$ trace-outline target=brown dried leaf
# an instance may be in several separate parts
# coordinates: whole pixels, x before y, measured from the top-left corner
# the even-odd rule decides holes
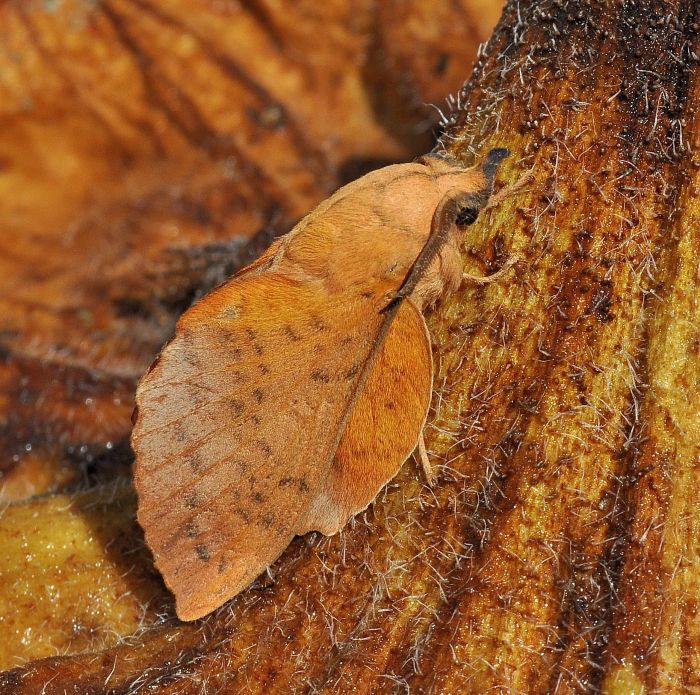
[[[6,4],[0,10],[0,210],[0,384],[0,443],[5,499],[79,483],[109,480],[126,459],[112,456],[127,445],[135,382],[172,330],[175,319],[192,300],[256,255],[275,234],[285,230],[343,181],[375,163],[409,158],[429,145],[428,126],[415,130],[416,105],[426,101],[423,85],[431,73],[440,95],[459,85],[452,74],[445,76],[418,61],[421,80],[402,93],[391,72],[376,78],[374,46],[384,42],[386,19],[371,2],[254,2],[215,9],[208,3],[68,0],[60,3],[34,2]],[[422,31],[401,33],[397,25],[384,58],[408,42],[419,48],[464,10],[434,12],[426,1],[401,8],[403,26],[420,13]],[[468,41],[447,47],[448,56],[463,63],[463,76],[485,30],[476,28]]]
[[[153,624],[164,603],[162,589],[140,533],[134,524],[135,502],[132,490],[123,485],[73,496],[53,495],[10,506],[3,511],[0,529],[0,543],[3,550],[2,580],[3,590],[0,594],[0,621],[3,637],[0,643],[0,662],[11,665],[29,648],[35,657],[97,650],[117,644],[125,634],[134,633],[130,638],[132,644],[139,644],[140,636],[133,626]],[[61,619],[57,610],[62,606]]]
[[[523,257],[510,282],[465,291],[440,308],[430,320],[441,363],[427,445],[441,465],[439,485],[428,491],[409,465],[370,508],[337,538],[297,538],[271,573],[191,630],[170,622],[141,632],[139,649],[124,645],[102,652],[38,661],[0,676],[1,693],[134,691],[143,687],[159,693],[240,692],[609,692],[694,692],[700,688],[700,628],[696,607],[700,586],[700,520],[696,500],[700,459],[700,297],[695,108],[699,97],[699,19],[694,4],[561,2],[518,3],[511,2],[470,83],[458,97],[443,143],[461,156],[502,144],[519,154],[501,176],[508,181],[532,167],[536,178],[529,193],[516,195],[471,229],[466,243],[469,271],[493,271],[515,252]],[[112,524],[127,529],[131,512],[116,505]],[[57,621],[66,621],[73,607],[63,605]],[[420,53],[396,50],[396,59]],[[421,84],[417,67],[409,83]]]

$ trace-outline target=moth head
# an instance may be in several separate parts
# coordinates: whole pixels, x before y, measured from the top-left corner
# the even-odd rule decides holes
[[[465,173],[461,195],[454,200],[458,206],[455,221],[459,227],[466,227],[476,222],[480,212],[493,193],[493,182],[499,165],[511,152],[504,147],[497,147],[489,151],[483,159],[474,167],[467,169],[458,165],[455,159],[448,164],[454,172],[456,167]],[[466,178],[468,174],[472,174],[470,178]]]
[[[512,153],[506,148],[493,148],[475,165],[467,166],[458,158],[446,152],[440,152],[436,151],[417,157],[414,161],[418,163],[432,168],[437,174],[459,171],[481,170],[485,178],[492,182],[496,171],[501,162]]]
[[[467,167],[459,160],[449,154],[435,152],[419,157],[415,161],[431,169],[434,175],[444,182],[444,187],[459,188],[473,195],[477,211],[486,204],[493,190],[494,178],[500,163],[512,153],[506,148],[492,148],[475,166]],[[465,212],[463,224],[470,224],[471,215]]]
[[[453,214],[452,221],[459,227],[466,227],[476,222],[480,212],[492,196],[495,174],[500,164],[511,152],[505,148],[492,148],[475,166],[466,167],[457,159],[446,153],[431,153],[418,158],[416,162],[428,168],[437,187],[436,195],[448,197],[452,200],[451,209]]]

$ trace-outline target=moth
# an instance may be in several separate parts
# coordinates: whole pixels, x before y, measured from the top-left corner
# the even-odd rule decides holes
[[[473,223],[492,194],[495,171],[508,150],[493,148],[479,165],[468,169],[446,156],[426,155],[415,161],[378,169],[339,189],[272,245],[260,258],[196,303],[178,321],[175,334],[138,385],[132,444],[136,456],[134,473],[139,519],[156,565],[175,598],[178,618],[189,621],[204,616],[244,589],[284,551],[294,536],[314,530],[335,535],[351,517],[366,508],[416,449],[429,480],[433,480],[422,437],[432,392],[431,342],[422,311],[462,284],[463,266],[461,255],[462,227]]]

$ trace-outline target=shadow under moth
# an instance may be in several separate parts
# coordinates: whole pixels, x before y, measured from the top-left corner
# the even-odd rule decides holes
[[[139,383],[132,443],[136,456],[134,476],[138,500],[138,518],[158,568],[176,599],[177,616],[186,621],[204,616],[244,589],[284,551],[294,536],[316,530],[329,536],[339,531],[351,517],[366,508],[416,448],[429,481],[432,477],[422,438],[432,390],[431,340],[421,312],[462,283],[461,227],[472,224],[491,196],[495,171],[508,150],[492,149],[478,166],[466,169],[455,160],[435,155],[377,170],[337,190],[254,262],[191,307],[178,321],[175,335]]]

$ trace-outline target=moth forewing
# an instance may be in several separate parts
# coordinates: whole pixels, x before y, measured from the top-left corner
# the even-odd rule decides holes
[[[493,150],[481,167],[466,169],[447,159],[430,156],[413,163],[380,169],[340,189],[248,268],[198,302],[181,317],[175,335],[136,389],[137,416],[132,436],[139,520],[159,571],[174,594],[178,616],[188,621],[205,615],[246,587],[282,553],[295,535],[314,529],[329,534],[337,532],[351,516],[366,507],[416,447],[428,412],[432,386],[431,342],[420,310],[457,285],[462,269],[453,228],[463,210],[478,209],[489,199],[495,168],[504,152]]]

